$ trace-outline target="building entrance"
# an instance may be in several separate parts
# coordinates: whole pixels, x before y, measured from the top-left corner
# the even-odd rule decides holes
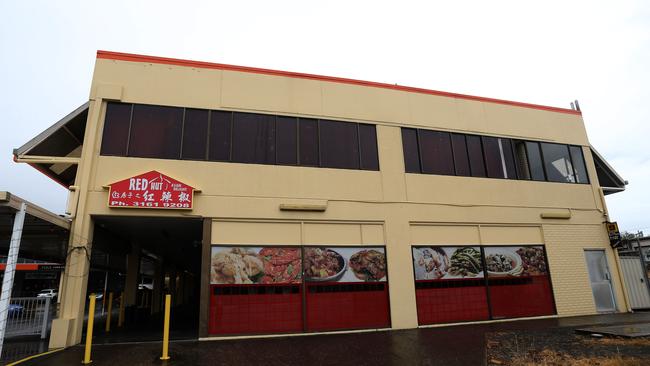
[[[88,292],[97,294],[96,328],[95,335],[101,343],[159,340],[162,334],[164,303],[165,294],[171,294],[172,300],[170,335],[172,339],[192,339],[198,337],[201,265],[202,220],[194,218],[159,217],[95,216],[91,267],[88,283]],[[109,318],[109,308],[111,308],[110,330],[106,331],[106,323]]]

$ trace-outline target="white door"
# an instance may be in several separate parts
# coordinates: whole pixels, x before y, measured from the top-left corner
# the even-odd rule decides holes
[[[640,257],[620,257],[621,265],[624,277],[624,281],[630,300],[630,305],[632,309],[645,309],[650,308],[650,293],[646,283],[647,279],[639,258]]]
[[[585,253],[592,290],[596,306],[598,312],[615,312],[616,309],[614,297],[612,289],[611,278],[607,263],[606,254],[604,250],[586,250]]]

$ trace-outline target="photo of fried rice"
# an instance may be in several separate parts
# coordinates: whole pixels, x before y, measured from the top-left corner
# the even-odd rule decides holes
[[[211,270],[211,284],[247,284],[256,283],[264,274],[264,265],[255,252],[242,248],[216,248],[216,252],[213,250]]]

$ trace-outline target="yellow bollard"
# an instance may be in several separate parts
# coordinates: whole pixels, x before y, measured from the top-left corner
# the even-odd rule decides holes
[[[95,306],[96,297],[94,293],[91,293],[89,297],[90,299],[87,328],[86,337],[86,343],[85,348],[84,359],[82,360],[82,364],[89,364],[92,362],[90,358],[91,354],[92,339],[94,318]]]
[[[164,322],[163,345],[161,360],[166,360],[170,359],[168,352],[169,344],[169,331],[170,313],[171,299],[171,295],[167,294],[165,297],[165,305]]]
[[[108,307],[108,312],[106,322],[105,332],[110,332],[111,319],[112,311],[113,296],[113,292],[110,292],[109,294]],[[104,297],[105,299],[105,294]]]
[[[124,292],[121,293],[119,310],[118,321],[118,327],[122,327],[124,322]]]

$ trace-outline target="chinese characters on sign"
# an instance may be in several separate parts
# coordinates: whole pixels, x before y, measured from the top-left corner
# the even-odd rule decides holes
[[[124,207],[147,208],[172,209],[192,209],[194,188],[156,171],[152,171],[130,178],[110,184],[109,197],[108,203],[109,207]]]

